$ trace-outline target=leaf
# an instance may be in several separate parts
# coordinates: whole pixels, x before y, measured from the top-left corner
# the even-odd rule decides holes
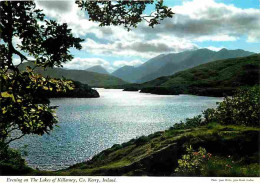
[[[1,92],[1,96],[4,98],[9,98],[13,97],[13,94],[9,94],[8,92]]]
[[[46,90],[50,89],[46,86],[43,86],[44,91],[45,90]]]
[[[4,108],[6,107],[2,108],[2,113],[4,114],[8,111]]]
[[[32,72],[32,68],[29,66],[27,66],[26,69],[28,72]]]

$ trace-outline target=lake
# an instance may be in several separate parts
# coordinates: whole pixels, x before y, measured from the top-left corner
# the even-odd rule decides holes
[[[59,120],[58,126],[48,135],[39,136],[35,135],[30,135],[23,138],[12,143],[10,147],[20,148],[28,144],[27,150],[28,155],[25,157],[29,166],[43,170],[56,170],[68,167],[76,163],[88,160],[94,155],[110,147],[115,144],[120,144],[134,138],[144,135],[148,135],[157,131],[164,130],[181,121],[199,114],[204,110],[208,108],[216,107],[216,102],[222,101],[222,98],[185,95],[168,96],[166,95],[156,95],[134,92],[126,92],[116,89],[97,89],[100,94],[101,98],[73,98],[51,99],[51,105],[55,105],[59,106],[57,113]]]

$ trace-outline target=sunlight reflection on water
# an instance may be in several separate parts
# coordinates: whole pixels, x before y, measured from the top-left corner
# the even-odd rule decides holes
[[[221,101],[222,98],[195,96],[187,95],[169,96],[155,95],[133,92],[125,92],[115,89],[97,89],[101,97],[92,99],[77,99],[73,98],[57,99],[51,99],[51,105],[58,105],[57,115],[59,118],[59,124],[50,135],[45,135],[41,136],[31,135],[12,143],[12,147],[19,148],[28,143],[28,155],[26,158],[29,166],[45,170],[55,170],[68,167],[73,164],[87,160],[97,153],[116,144],[125,142],[133,138],[143,135],[148,135],[154,132],[167,129],[175,123],[188,117],[192,117],[200,113],[204,110],[210,107],[215,107],[217,102]]]

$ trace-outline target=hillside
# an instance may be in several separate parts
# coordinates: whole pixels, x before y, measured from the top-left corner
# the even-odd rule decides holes
[[[158,78],[154,80],[147,82],[137,86],[143,92],[157,94],[178,94],[183,93],[200,95],[217,96],[222,96],[225,94],[230,95],[236,88],[244,86],[251,86],[259,83],[260,69],[260,54],[256,54],[251,56],[245,57],[220,60],[200,65],[196,67],[179,72],[171,76],[167,76]]]
[[[98,65],[91,67],[87,69],[86,70],[86,71],[93,72],[101,74],[105,74],[109,75],[110,74],[106,69],[99,65]]]
[[[104,74],[94,73],[96,72],[90,72],[82,70],[70,70],[59,68],[49,68],[45,70],[38,68],[35,71],[38,73],[42,74],[44,76],[48,76],[54,78],[60,78],[64,77],[67,79],[68,79],[80,82],[84,84],[87,84],[92,87],[105,87],[113,85],[113,86],[120,85],[128,83],[116,77]],[[32,64],[27,62],[19,66],[19,69],[25,69],[27,65],[31,65]]]
[[[138,79],[138,75],[135,74],[137,74],[136,69],[134,66],[124,66],[120,68],[113,72],[112,75],[117,77],[123,79],[124,81],[133,82],[137,79]]]
[[[207,49],[199,49],[197,50],[187,51],[179,53],[163,54],[153,58],[149,60],[143,64],[138,67],[128,67],[120,68],[113,73],[112,74],[126,81],[140,83],[146,82],[157,78],[163,76],[168,76],[180,71],[200,65],[206,63],[222,59],[234,58],[248,56],[255,53],[237,49],[239,50],[231,50],[223,49],[219,51],[214,51]]]

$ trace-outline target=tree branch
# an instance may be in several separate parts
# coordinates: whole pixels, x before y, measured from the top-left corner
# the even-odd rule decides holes
[[[8,133],[8,134],[13,131],[16,130],[20,129],[18,128],[20,127],[15,127],[6,132]]]
[[[22,134],[21,136],[11,139],[7,142],[4,144],[8,144],[7,145],[11,143],[12,141],[20,139],[27,134]]]

